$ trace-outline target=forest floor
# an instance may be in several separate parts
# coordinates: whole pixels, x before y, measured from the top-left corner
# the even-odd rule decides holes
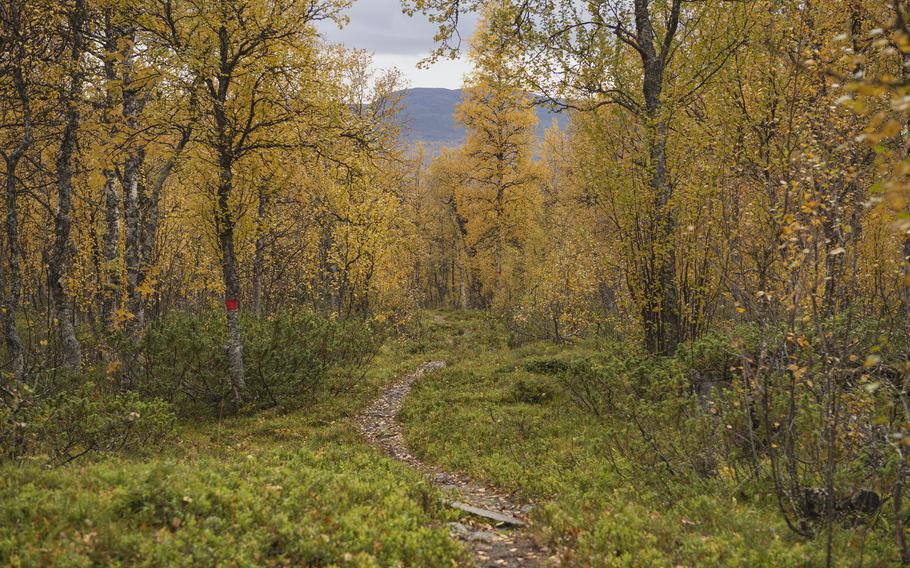
[[[285,408],[215,421],[183,421],[169,447],[143,455],[87,457],[60,468],[48,469],[41,460],[0,466],[0,566],[356,566],[361,567],[524,566],[794,566],[823,566],[823,539],[803,540],[785,528],[769,488],[724,477],[671,480],[647,465],[649,456],[622,453],[621,426],[613,416],[595,417],[579,408],[560,376],[547,371],[555,361],[597,361],[610,347],[600,339],[567,346],[512,337],[501,321],[481,313],[442,311],[422,314],[417,335],[388,342],[355,388],[322,397],[297,409]],[[888,536],[858,525],[837,532],[833,543],[842,565],[884,566],[893,557]],[[472,506],[516,519],[528,524],[517,528],[464,511]]]

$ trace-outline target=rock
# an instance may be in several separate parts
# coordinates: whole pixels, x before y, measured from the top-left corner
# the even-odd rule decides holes
[[[449,525],[450,530],[456,538],[467,539],[473,531],[470,527],[462,523],[456,522],[451,522],[447,524]]]
[[[525,526],[525,522],[515,517],[503,514],[498,512],[480,508],[464,503],[453,501],[450,506],[473,515],[481,517],[495,522],[500,524],[518,527]]]
[[[481,542],[491,544],[496,541],[496,536],[494,533],[487,531],[475,531],[468,536],[468,540],[474,542]]]

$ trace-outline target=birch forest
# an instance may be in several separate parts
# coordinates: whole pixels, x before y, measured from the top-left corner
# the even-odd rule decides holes
[[[0,566],[776,567],[910,565],[910,111],[910,0],[0,0]],[[399,39],[424,42],[418,66],[387,63]],[[413,88],[432,72],[455,78],[457,90]],[[362,48],[384,26],[370,12],[404,24]]]

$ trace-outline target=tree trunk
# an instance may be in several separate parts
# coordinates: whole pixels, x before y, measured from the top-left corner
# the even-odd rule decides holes
[[[73,182],[72,164],[80,118],[78,100],[81,95],[83,80],[81,61],[83,54],[82,28],[85,17],[85,8],[83,0],[77,0],[69,15],[70,25],[70,68],[69,84],[61,104],[64,108],[65,123],[56,160],[57,206],[54,241],[48,261],[48,285],[53,302],[64,365],[77,370],[81,365],[81,346],[76,336],[73,317],[74,311],[66,289],[65,280],[72,256],[70,243]]]
[[[68,119],[57,161],[58,206],[56,215],[54,243],[48,260],[49,288],[54,305],[56,323],[61,343],[64,363],[75,370],[81,366],[81,346],[76,336],[73,321],[73,310],[64,280],[71,263],[70,235],[71,231],[72,185],[72,176],[71,163],[76,127],[78,120],[78,112],[72,109]]]
[[[236,402],[242,401],[245,385],[245,377],[242,340],[239,318],[239,304],[240,284],[234,245],[235,220],[230,201],[233,188],[233,172],[234,148],[233,137],[228,128],[228,118],[225,113],[225,106],[228,99],[228,91],[232,75],[232,65],[229,61],[229,35],[226,27],[222,25],[219,29],[219,53],[220,65],[217,83],[217,90],[213,89],[214,83],[209,84],[215,103],[213,111],[217,135],[216,149],[219,161],[220,177],[217,197],[216,224],[219,234],[219,242],[222,254],[222,265],[225,307],[228,327],[227,353],[229,358],[231,384]]]
[[[145,157],[144,148],[137,146],[131,152],[124,165],[123,172],[124,234],[125,253],[124,258],[126,269],[126,283],[128,320],[124,323],[126,330],[135,346],[141,341],[145,328],[145,302],[140,289],[142,282],[142,239],[140,209],[140,169]],[[119,391],[124,392],[131,390],[134,372],[133,357],[123,361],[123,367]]]
[[[5,224],[7,251],[7,279],[6,288],[0,281],[0,293],[5,292],[0,309],[0,318],[13,376],[20,381],[24,378],[25,370],[24,351],[17,327],[17,313],[21,298],[21,281],[20,264],[17,177],[16,171],[19,162],[32,143],[33,139],[32,120],[30,101],[21,64],[25,55],[23,46],[19,44],[17,53],[19,65],[13,65],[11,76],[22,108],[23,130],[22,140],[10,155],[4,155],[6,163],[6,192],[5,196],[6,214]],[[18,37],[20,24],[18,6],[12,5],[10,24]]]
[[[648,267],[642,276],[644,298],[642,303],[645,343],[649,351],[662,354],[671,354],[683,336],[676,279],[675,250],[673,235],[675,228],[675,216],[669,204],[672,194],[667,153],[669,126],[661,98],[665,67],[671,43],[675,33],[681,7],[681,0],[674,0],[666,36],[658,51],[647,0],[635,0],[635,21],[638,45],[643,67],[643,90],[649,159],[650,186],[653,209],[651,219],[646,222],[644,251]]]
[[[141,222],[139,205],[140,201],[140,169],[144,159],[144,148],[136,147],[125,162],[123,170],[124,233],[125,253],[124,257],[126,266],[128,309],[131,317],[128,327],[132,334],[141,333],[145,326],[144,305],[140,292],[141,252],[142,247],[140,226]]]
[[[120,279],[119,260],[120,223],[120,197],[117,188],[117,181],[115,173],[109,170],[105,170],[105,183],[103,189],[104,204],[105,230],[102,248],[103,254],[104,278],[100,305],[102,321],[106,324],[112,325],[119,302]]]
[[[22,121],[23,131],[21,140],[10,155],[4,154],[6,165],[6,189],[5,198],[6,212],[5,225],[7,252],[6,287],[0,280],[0,292],[3,296],[0,306],[0,320],[13,374],[17,381],[23,380],[25,373],[25,357],[22,343],[17,326],[17,314],[21,299],[21,283],[19,237],[17,170],[19,162],[33,142],[33,125],[29,93],[23,70],[26,54],[21,33],[21,5],[11,2],[8,23],[10,27],[8,37],[16,37],[15,52],[15,61],[10,74],[16,94],[22,109]]]
[[[142,167],[145,161],[145,148],[141,140],[132,138],[123,169],[124,236],[125,246],[124,257],[126,268],[128,309],[130,313],[129,330],[134,337],[140,337],[145,328],[144,300],[141,295],[140,286],[142,282],[142,239],[140,203],[143,199],[140,178]],[[122,115],[130,137],[136,137],[140,126],[140,117],[146,105],[146,93],[133,83],[134,49],[135,29],[129,24],[122,28],[120,46],[120,70],[119,77],[123,92]]]
[[[25,363],[23,346],[18,332],[16,319],[21,297],[21,279],[19,265],[20,260],[16,179],[16,170],[19,159],[31,142],[31,133],[30,126],[26,126],[27,132],[22,143],[12,155],[6,158],[6,173],[7,179],[5,200],[6,206],[6,218],[5,222],[7,251],[7,280],[3,302],[0,306],[0,316],[11,367],[14,377],[20,381],[25,377]],[[2,281],[0,283],[0,291],[4,290]]]
[[[220,163],[220,182],[218,192],[217,212],[220,244],[222,255],[222,273],[225,294],[224,298],[228,329],[227,352],[229,358],[231,386],[234,394],[235,401],[241,402],[245,388],[245,377],[242,340],[239,318],[239,306],[240,284],[234,245],[234,237],[235,221],[230,210],[230,198],[232,191],[232,160],[228,149],[223,147]]]
[[[257,221],[257,231],[255,243],[255,248],[253,269],[252,298],[253,310],[257,318],[261,317],[262,309],[262,279],[264,271],[265,242],[264,235],[268,202],[266,190],[260,189],[258,198]]]
[[[103,323],[113,330],[116,323],[114,316],[119,307],[121,281],[120,283],[119,250],[121,221],[121,200],[117,186],[119,182],[115,171],[116,165],[112,164],[103,170],[105,181],[102,191],[104,202],[105,232],[102,245],[103,267],[101,277],[100,315]],[[121,36],[119,30],[113,26],[109,9],[104,15],[104,75],[107,82],[107,91],[105,97],[104,122],[109,124],[108,137],[112,140],[116,138],[120,128],[113,119],[115,104],[113,84],[118,79],[115,67],[116,62],[111,55],[118,51],[117,44]]]
[[[156,243],[160,214],[160,198],[163,188],[174,169],[180,156],[188,143],[192,132],[192,126],[188,125],[182,128],[181,137],[173,153],[165,162],[154,178],[149,192],[139,194],[140,202],[140,267],[137,277],[137,285],[141,288],[148,274],[156,259]],[[139,296],[142,303],[142,313],[145,319],[147,303],[147,298]]]
[[[467,270],[463,262],[459,269],[459,308],[466,309],[470,307],[467,279]]]

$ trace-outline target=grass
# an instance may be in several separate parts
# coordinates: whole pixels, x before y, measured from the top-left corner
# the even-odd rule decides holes
[[[407,442],[420,458],[490,482],[536,504],[532,512],[538,538],[557,550],[564,564],[578,566],[824,566],[824,539],[804,540],[788,530],[767,487],[740,485],[722,476],[667,483],[657,471],[650,475],[642,464],[651,462],[654,456],[636,455],[642,463],[631,463],[613,451],[624,429],[610,415],[600,420],[574,406],[559,379],[545,372],[528,372],[542,367],[528,362],[596,358],[605,346],[593,342],[565,348],[542,342],[509,348],[508,334],[495,320],[479,315],[448,313],[443,321],[429,326],[425,339],[414,348],[426,348],[428,357],[444,356],[449,366],[415,385],[402,414]],[[861,527],[842,526],[835,534],[836,565],[886,566],[896,558],[889,534]]]
[[[276,411],[214,422],[180,423],[171,445],[154,455],[82,459],[62,468],[47,469],[39,462],[0,467],[0,565],[23,566],[219,566],[441,566],[462,564],[467,560],[463,548],[449,538],[444,522],[454,515],[442,506],[439,494],[423,479],[398,462],[386,458],[362,442],[350,419],[386,382],[416,365],[418,360],[401,354],[394,344],[384,349],[362,383],[344,395],[326,398],[307,408],[288,412]]]
[[[457,518],[430,484],[404,466],[363,443],[351,419],[386,383],[430,360],[445,359],[449,366],[417,382],[402,413],[406,438],[414,453],[425,460],[513,491],[532,504],[535,536],[553,548],[568,566],[815,566],[823,563],[823,541],[799,539],[784,526],[767,487],[738,485],[723,476],[667,482],[659,470],[647,471],[655,456],[620,456],[614,451],[624,430],[615,417],[596,418],[575,406],[566,387],[547,367],[548,362],[598,358],[610,345],[587,342],[569,347],[537,342],[515,347],[499,322],[482,314],[443,311],[423,313],[418,336],[388,343],[356,388],[296,410],[277,410],[218,421],[180,422],[172,441],[163,451],[132,456],[84,458],[59,469],[46,469],[40,461],[0,466],[0,565],[23,566],[298,566],[451,566],[471,563],[466,551],[448,535],[444,522]],[[882,531],[843,526],[834,535],[838,565],[886,566],[895,559],[891,538]]]

